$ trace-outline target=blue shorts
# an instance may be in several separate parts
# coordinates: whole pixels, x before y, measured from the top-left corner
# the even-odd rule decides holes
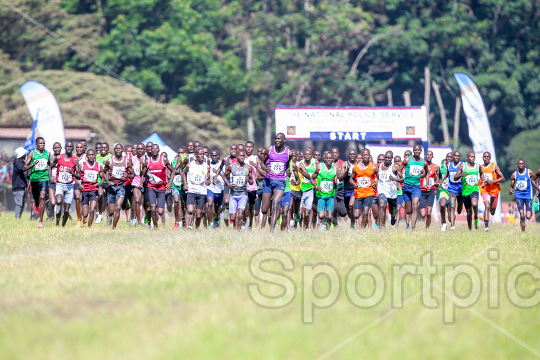
[[[291,200],[291,192],[289,191],[287,192],[285,192],[280,203],[279,209],[280,207],[280,210],[282,206],[290,206]]]
[[[215,193],[213,191],[209,190],[207,190],[207,198],[210,198],[210,196],[213,200],[214,206],[220,207],[222,205],[223,201],[223,192]]]
[[[243,210],[245,210],[245,208],[247,204],[247,198],[248,200],[247,193],[246,194],[240,195],[232,195],[232,193],[230,197],[229,208],[229,213],[236,213],[238,209]]]
[[[350,191],[344,191],[344,198],[345,206],[348,210],[348,208],[353,206],[354,204],[354,190]],[[351,199],[353,199],[352,201],[352,205],[351,203]]]
[[[276,180],[265,178],[263,181],[263,193],[272,193],[274,189],[275,190],[280,190],[284,191],[285,189],[285,180]]]
[[[519,211],[526,209],[524,210],[527,212],[532,212],[532,199],[527,199],[515,198],[516,203]]]
[[[317,211],[320,212],[329,211],[333,211],[334,209],[334,197],[332,196],[324,196],[326,197],[318,198],[317,207]]]
[[[120,185],[116,186],[109,185],[108,187],[107,196],[107,203],[110,204],[114,204],[119,198],[124,199],[125,197],[125,187],[124,185]]]
[[[172,195],[178,194],[177,195],[179,196],[180,200],[182,200],[181,189],[175,188],[176,187],[171,187]]]
[[[402,195],[397,195],[397,205],[402,206],[404,203],[403,199],[403,195],[401,194]]]
[[[420,199],[421,195],[421,187],[420,185],[414,186],[404,183],[402,188],[403,194],[403,199],[405,203],[410,202],[411,202],[413,198],[417,198]]]

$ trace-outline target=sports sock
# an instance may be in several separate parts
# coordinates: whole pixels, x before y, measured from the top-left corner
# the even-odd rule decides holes
[[[489,220],[484,220],[485,226],[486,228],[489,227]]]
[[[61,212],[61,207],[59,205],[55,205],[55,213],[58,214]]]

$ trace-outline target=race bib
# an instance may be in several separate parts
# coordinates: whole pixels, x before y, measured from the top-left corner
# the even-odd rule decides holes
[[[35,170],[43,170],[47,169],[47,160],[45,159],[38,159],[36,160],[35,161]]]
[[[483,176],[484,181],[491,180],[493,180],[493,174],[491,173],[484,173]]]
[[[246,180],[245,176],[233,176],[232,179],[233,184],[239,187],[242,187],[246,185]]]
[[[190,178],[191,182],[196,185],[200,185],[204,180],[204,178],[202,174],[192,174]]]
[[[150,183],[154,184],[158,185],[156,184],[161,184],[163,183],[161,179],[157,176],[153,174],[150,174],[149,181]]]
[[[434,178],[430,177],[428,181],[428,188],[430,188],[434,186]]]
[[[57,178],[56,177],[57,171],[57,167],[54,167],[51,172],[53,179]]]
[[[281,162],[272,162],[270,167],[270,171],[275,174],[280,174],[284,172],[285,168],[285,163]]]
[[[321,181],[320,188],[321,186],[321,192],[326,193],[331,192],[333,189],[333,185],[332,181]]]
[[[444,180],[442,184],[442,188],[444,189],[448,189],[449,181],[448,177],[447,179]]]
[[[115,166],[112,168],[112,172],[111,172],[113,177],[120,179],[123,177],[124,173],[124,169],[123,167],[119,167]]]
[[[306,184],[311,182],[311,180],[305,177],[304,177],[302,181],[302,183],[305,183]]]
[[[478,184],[478,177],[475,173],[474,175],[467,175],[465,180],[468,186],[474,186]]]
[[[58,175],[58,181],[64,183],[68,183],[72,182],[72,174],[71,174],[67,172],[60,172]]]
[[[357,180],[357,185],[362,188],[366,188],[370,186],[371,186],[371,178],[369,177],[358,177]]]
[[[93,170],[86,170],[84,173],[84,179],[85,181],[94,183],[97,182],[98,174],[98,172]]]
[[[527,181],[525,180],[518,180],[520,181],[516,181],[516,186],[515,186],[517,190],[524,191],[527,189]]]
[[[415,176],[419,176],[423,173],[422,172],[423,167],[419,165],[410,165],[409,172],[410,175]]]
[[[180,175],[176,175],[173,179],[173,184],[178,187],[180,187],[182,184],[182,177]]]
[[[134,172],[136,176],[140,176],[140,173],[141,171],[139,166],[135,166],[134,168]]]
[[[385,182],[389,181],[389,174],[385,172],[380,172],[379,175],[379,179],[381,182]]]
[[[456,182],[455,179],[456,172],[449,172],[449,178],[451,182]]]

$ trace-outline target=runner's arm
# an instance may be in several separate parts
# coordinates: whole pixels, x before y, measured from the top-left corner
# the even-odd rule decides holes
[[[28,155],[26,159],[25,164],[23,168],[23,171],[31,170],[30,169],[35,166],[35,163],[33,161],[31,165],[30,162],[33,158],[33,153],[31,150]]]
[[[514,188],[515,184],[515,172],[513,172],[511,176],[511,180],[509,192],[509,195],[512,195],[513,193]]]
[[[234,186],[235,185],[231,186],[228,180],[229,177],[232,170],[232,164],[229,164],[226,169],[224,173],[221,175],[225,183],[229,188],[234,187]]]
[[[305,177],[303,178],[310,179],[311,179],[311,177],[307,172],[305,169],[305,166],[302,162],[298,168],[298,171]]]
[[[294,164],[293,165],[293,173],[295,176],[294,186],[298,186],[300,183],[300,178],[298,172],[298,166]]]
[[[461,177],[462,179],[464,164],[461,164],[458,169],[454,177],[454,180],[459,180]]]
[[[75,173],[74,171],[73,176],[76,180],[80,180],[81,178],[81,172],[80,165],[78,160],[75,160]],[[78,185],[80,186],[80,182]]]
[[[134,171],[131,159],[128,159],[127,162],[127,166],[128,174],[127,178],[132,179],[134,178]]]
[[[254,181],[253,183],[253,175],[252,170],[253,170],[251,166],[249,166],[248,169],[248,180],[247,178],[249,185],[253,185]]]
[[[205,185],[208,186],[210,185],[210,173],[211,169],[209,164],[207,162],[207,172],[206,176]]]
[[[49,179],[52,184],[56,183],[56,179],[53,179],[52,174],[52,169],[56,166],[58,161],[57,158],[54,158],[53,162],[49,168],[48,173],[49,171]],[[22,169],[24,170],[26,167]],[[30,181],[29,182],[30,184]]]
[[[396,176],[390,175],[389,179],[390,181],[394,181],[399,183],[403,183],[404,181],[404,177],[401,176],[401,170],[400,172],[401,166],[398,164],[394,164],[392,169]]]
[[[145,182],[146,175],[148,170],[148,160],[146,160],[143,165],[142,167],[141,174],[141,188]]]
[[[99,173],[99,177],[100,175],[101,181],[96,185],[99,187],[101,187],[103,184],[105,180],[103,170],[103,165],[98,163]]]
[[[350,177],[349,181],[351,185],[353,185],[356,190],[358,187],[358,185],[356,183],[356,173],[353,169],[353,171]]]
[[[341,181],[342,180],[345,178],[348,171],[348,166],[349,162],[348,161],[344,161],[346,162],[343,162],[340,168],[340,171],[339,175],[336,176],[337,179]]]
[[[316,164],[316,169],[314,173],[312,174],[310,182],[315,187],[317,187],[317,180],[316,182],[317,177],[320,172],[321,168],[321,165],[317,163]]]
[[[268,161],[269,157],[270,147],[267,147],[264,152],[262,158],[261,165],[262,171],[263,169],[266,174],[267,170],[267,166],[266,165]]]
[[[505,178],[502,172],[497,164],[494,165],[494,169],[495,173],[499,176],[499,179],[493,180],[489,180],[488,179],[489,183],[486,181],[487,184],[500,183],[504,182],[505,180]],[[540,170],[539,171],[540,173]]]
[[[534,178],[535,176],[535,175],[532,170],[529,169],[529,176],[531,179],[531,184],[536,191],[537,194],[537,196],[540,191],[540,189],[537,183]]]

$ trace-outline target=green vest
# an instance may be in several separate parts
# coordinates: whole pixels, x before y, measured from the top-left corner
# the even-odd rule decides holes
[[[404,183],[413,186],[420,186],[420,177],[424,168],[424,159],[417,161],[413,160],[415,159],[411,155],[405,169],[405,178]]]
[[[178,174],[174,176],[173,181],[171,187],[174,188],[181,190],[182,185],[183,183],[181,175]],[[175,158],[172,163],[172,165],[173,169],[174,169],[178,162],[178,158]],[[184,161],[186,154],[181,154],[181,161]]]
[[[448,178],[444,180],[442,185],[443,186],[439,187],[439,194],[444,193],[449,195],[448,188],[449,183],[449,179]],[[441,175],[441,179],[444,178],[445,175],[448,171],[446,164],[441,164],[440,171]]]
[[[44,149],[41,155],[36,149],[32,150],[33,155],[33,159],[35,166],[31,168],[30,178],[29,176],[30,181],[37,182],[49,181],[49,167],[48,163],[50,158],[50,155],[47,150]]]
[[[475,192],[479,192],[479,167],[476,162],[472,169],[468,167],[467,162],[463,163],[462,192],[462,196],[467,196]]]
[[[313,185],[311,183],[310,179],[306,178],[305,177],[302,181],[301,188],[302,192],[305,192],[310,190],[313,189]],[[316,163],[315,159],[311,159],[311,166],[310,164],[307,168],[303,160],[302,163],[303,163],[307,173],[311,176],[315,172],[316,168]]]
[[[291,177],[289,177],[285,176],[285,181],[286,183],[284,191],[286,193],[291,191],[290,183],[290,179],[293,178],[294,180],[293,166],[291,161],[290,166]]]
[[[334,185],[333,180],[336,176],[336,169],[333,164],[329,171],[324,163],[321,165],[321,169],[317,177],[317,186],[320,187],[322,191],[317,191],[317,197],[322,198],[322,197],[333,196],[335,195],[335,189]]]
[[[96,161],[103,166],[104,162],[105,162],[111,158],[112,156],[112,154],[110,153],[106,153],[108,154],[104,157],[101,156],[101,154],[97,154],[96,157]],[[101,180],[101,178],[98,174],[98,184]],[[106,180],[105,182],[104,180],[104,184],[107,184]]]

